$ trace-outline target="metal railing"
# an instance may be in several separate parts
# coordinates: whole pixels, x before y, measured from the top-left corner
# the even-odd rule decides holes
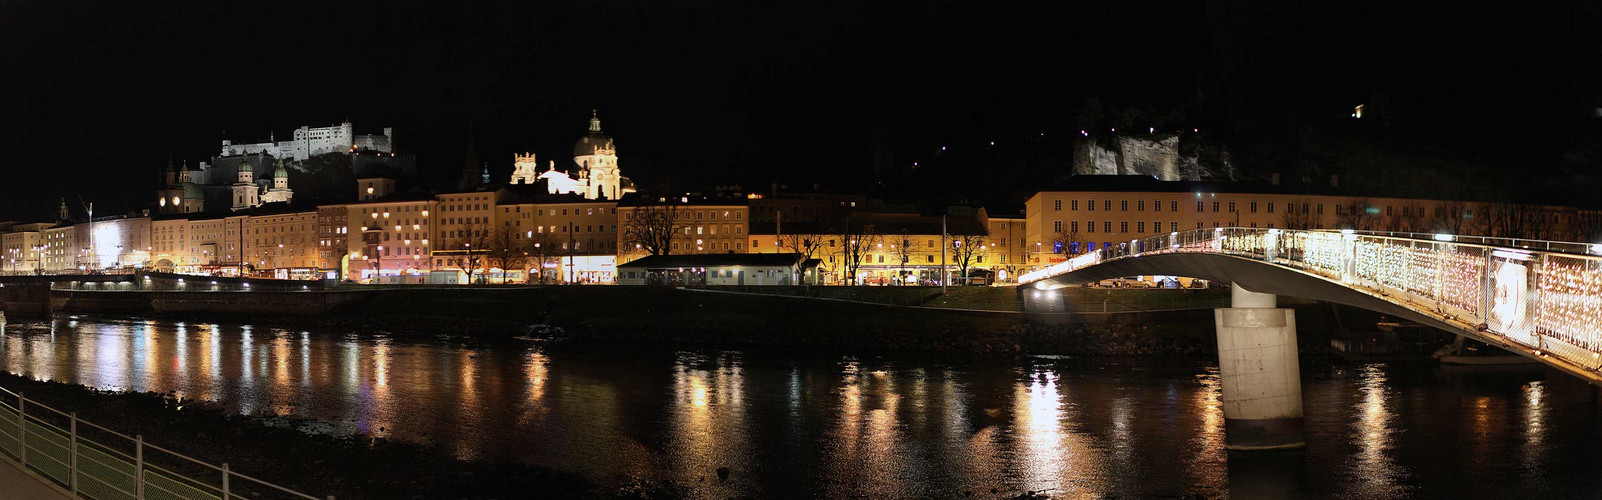
[[[227,463],[214,465],[144,441],[142,435],[130,436],[78,418],[75,413],[65,412],[26,398],[21,393],[0,388],[0,450],[26,468],[70,491],[74,496],[99,500],[229,500],[238,498],[265,499],[324,500],[230,470]]]
[[[1348,231],[1217,228],[1176,232],[1118,243],[1021,276],[1022,285],[1114,260],[1166,253],[1210,253],[1263,261],[1327,279],[1498,340],[1505,345],[1522,347],[1539,357],[1557,361],[1598,378],[1602,369],[1602,257],[1594,256],[1590,244],[1571,243],[1423,235]],[[1514,246],[1487,244],[1500,242],[1518,243]]]

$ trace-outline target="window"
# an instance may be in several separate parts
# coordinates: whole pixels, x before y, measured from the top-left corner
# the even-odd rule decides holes
[[[1062,225],[1063,227],[1062,221],[1058,220],[1060,221],[1055,221],[1053,222],[1054,226],[1054,232],[1058,233],[1062,232]]]
[[[1204,212],[1204,208],[1205,202],[1201,201],[1197,201],[1199,202],[1196,202],[1196,211],[1199,212]]]
[[[1257,202],[1251,202],[1249,208],[1250,213],[1257,213],[1258,209],[1258,205]]]
[[[1232,201],[1231,201],[1229,202],[1228,203],[1228,212],[1232,213],[1236,212],[1236,202]]]
[[[1104,200],[1103,203],[1103,207],[1104,211],[1111,211],[1111,200]]]
[[[1220,204],[1219,202],[1215,201],[1212,204],[1211,211],[1215,213],[1219,212]]]
[[[1145,209],[1145,201],[1143,200],[1139,200],[1141,201],[1137,201],[1137,211],[1144,211]],[[1160,208],[1154,207],[1154,209],[1158,209]]]
[[[1173,212],[1177,212],[1178,210],[1178,204],[1177,200],[1171,200],[1170,202],[1170,206],[1169,211]]]
[[[1092,233],[1096,232],[1096,226],[1094,222],[1095,221],[1088,221],[1087,223],[1088,233]]]
[[[1123,211],[1127,212],[1128,211],[1128,207],[1129,205],[1127,200],[1120,200],[1120,210]]]
[[[1128,231],[1129,226],[1128,221],[1120,221],[1120,232],[1123,233],[1127,233]]]
[[[1054,210],[1057,211],[1061,211],[1062,209],[1062,205],[1061,200],[1054,200]]]
[[[926,263],[933,263],[934,261],[934,257],[931,253],[931,255],[926,255]]]
[[[1325,206],[1321,203],[1316,205],[1316,213],[1320,215],[1322,215],[1324,211],[1323,207]],[[1306,208],[1305,204],[1304,207],[1304,213],[1306,209]]]
[[[1343,215],[1344,212],[1343,207],[1344,205],[1337,204],[1336,207],[1335,213],[1338,215]]]
[[[1075,233],[1079,231],[1079,221],[1072,221],[1070,224],[1070,232]],[[1006,246],[1006,240],[1003,240],[1003,246]]]
[[[1074,211],[1078,211],[1079,209],[1079,201],[1077,200],[1072,200],[1070,203],[1070,210]]]
[[[1145,222],[1141,221],[1137,221],[1137,232],[1142,233],[1145,231]],[[1125,226],[1127,230],[1127,222]]]
[[[1274,213],[1274,203],[1272,202],[1268,202],[1266,206],[1266,212],[1271,214]]]
[[[1096,209],[1095,207],[1096,205],[1093,199],[1089,199],[1091,200],[1087,200],[1087,211],[1095,211]]]
[[[1177,221],[1174,221],[1170,222],[1170,231],[1173,232],[1177,232],[1178,228],[1178,223]],[[1198,222],[1198,228],[1200,228],[1200,224]]]

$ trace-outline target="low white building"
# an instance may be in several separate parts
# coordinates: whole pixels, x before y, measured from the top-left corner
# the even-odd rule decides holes
[[[802,255],[791,253],[757,254],[728,254],[665,255],[644,257],[619,266],[617,283],[621,285],[720,286],[740,286],[749,285],[764,286],[795,285],[815,283],[817,260],[804,260]]]

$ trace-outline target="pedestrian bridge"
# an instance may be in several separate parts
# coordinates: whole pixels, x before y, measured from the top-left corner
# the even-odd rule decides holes
[[[1502,347],[1599,384],[1602,379],[1602,245],[1439,235],[1322,230],[1292,230],[1245,228],[1218,228],[1179,232],[1139,239],[1082,255],[1020,277],[1026,305],[1034,293],[1086,282],[1136,275],[1176,275],[1232,283],[1251,292],[1301,297],[1359,307],[1416,321]]]

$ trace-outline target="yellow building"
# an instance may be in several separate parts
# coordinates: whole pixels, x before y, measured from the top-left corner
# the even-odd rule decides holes
[[[743,200],[682,196],[677,199],[659,198],[655,201],[634,199],[618,206],[617,223],[620,227],[616,236],[619,259],[625,262],[651,254],[640,241],[630,241],[628,229],[636,214],[657,211],[664,214],[672,214],[672,237],[666,240],[666,253],[673,255],[723,253],[749,253],[750,206]]]
[[[317,210],[301,209],[270,213],[253,213],[243,218],[244,232],[242,241],[247,264],[256,270],[254,274],[282,279],[311,279],[316,277],[316,271],[324,266],[320,256],[317,234]]]
[[[534,193],[527,190],[517,193],[503,190],[493,221],[496,232],[492,234],[492,245],[510,245],[510,249],[521,249],[526,258],[515,259],[516,269],[506,280],[544,282],[610,283],[615,281],[618,249],[619,213],[616,201],[594,200],[571,194]]]
[[[369,280],[382,276],[403,276],[422,277],[435,268],[432,258],[434,237],[439,233],[435,226],[440,219],[436,209],[437,203],[432,197],[421,196],[413,197],[391,196],[343,205],[345,211],[343,227],[333,227],[334,222],[319,222],[324,225],[322,239],[330,241],[329,246],[343,241],[346,246],[340,260],[327,263],[324,267],[334,267],[345,261],[347,279]],[[327,234],[338,230],[338,237]]]
[[[1509,237],[1533,239],[1576,239],[1578,211],[1567,207],[1331,195],[1247,192],[1253,186],[1221,183],[1167,182],[1141,176],[1075,176],[1061,190],[1041,191],[1026,201],[1025,243],[1029,271],[1064,260],[1070,255],[1087,252],[1149,236],[1184,230],[1226,227],[1313,229],[1320,228]],[[1262,186],[1262,191],[1271,191],[1273,186]]]

